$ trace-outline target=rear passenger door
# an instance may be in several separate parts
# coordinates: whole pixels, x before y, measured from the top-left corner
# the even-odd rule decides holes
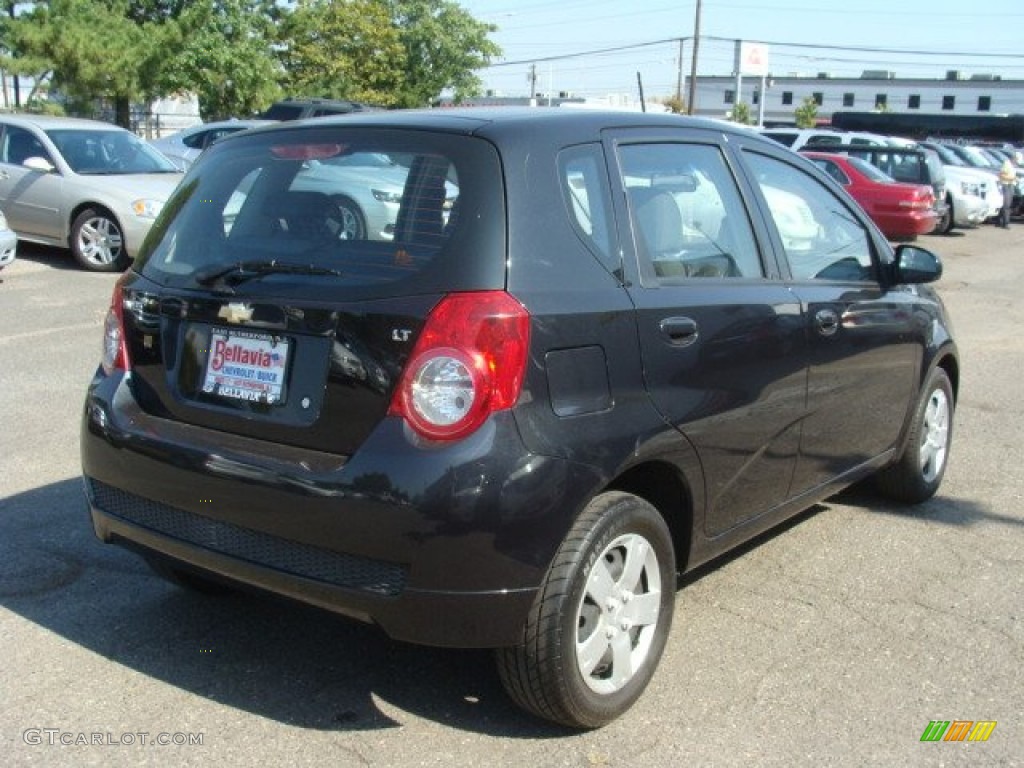
[[[922,335],[929,331],[916,322],[912,310],[913,294],[886,283],[884,263],[892,260],[892,251],[855,202],[823,181],[799,158],[750,146],[741,152],[773,230],[772,237],[791,290],[798,297],[810,353],[807,412],[803,422],[799,458],[792,490],[793,495],[819,486],[874,459],[895,445],[905,421],[907,403],[912,401],[921,362]]]
[[[629,291],[636,308],[645,384],[654,403],[666,420],[690,440],[701,458],[706,484],[705,533],[714,537],[775,507],[786,499],[798,452],[800,419],[804,409],[807,354],[800,304],[786,286],[770,253],[760,245],[767,232],[744,203],[749,191],[735,173],[720,134],[710,131],[670,129],[659,133],[638,129],[617,131],[609,137],[615,164],[621,218],[631,223],[633,257],[625,259]]]

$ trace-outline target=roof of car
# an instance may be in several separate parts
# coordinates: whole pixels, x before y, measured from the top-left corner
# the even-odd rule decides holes
[[[13,125],[34,126],[42,130],[61,129],[86,130],[112,130],[121,131],[126,130],[111,123],[89,119],[26,114],[2,114],[0,118],[3,122]]]
[[[259,118],[249,118],[235,119],[230,119],[200,123],[183,130],[191,132],[213,128],[232,127],[240,127],[244,128],[265,125],[275,124],[279,121],[270,120]]]
[[[259,132],[291,129],[298,127],[321,128],[328,126],[364,127],[379,126],[432,129],[459,133],[496,132],[523,130],[573,128],[587,132],[597,133],[604,129],[636,127],[681,127],[700,128],[749,136],[751,132],[720,121],[668,113],[648,113],[608,110],[577,110],[554,108],[515,107],[465,107],[459,108],[394,110],[319,117],[277,124],[254,129]]]

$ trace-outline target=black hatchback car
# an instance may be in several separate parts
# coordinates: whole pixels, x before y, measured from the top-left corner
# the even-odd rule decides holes
[[[575,727],[598,727],[623,713],[639,697],[656,668],[669,632],[678,576],[858,480],[874,474],[889,497],[920,503],[936,492],[946,467],[960,371],[943,304],[927,284],[941,276],[938,258],[917,247],[892,248],[852,199],[804,158],[745,129],[677,116],[534,109],[374,113],[278,125],[225,138],[202,155],[164,209],[134,266],[117,283],[107,318],[102,362],[87,391],[81,436],[85,484],[98,537],[140,550],[158,573],[185,586],[250,585],[376,624],[392,637],[428,645],[497,648],[498,672],[512,699],[537,715]],[[396,215],[393,229],[355,240],[339,219],[338,197],[355,176]],[[314,168],[334,163],[345,172],[316,174],[319,187],[299,182]]]

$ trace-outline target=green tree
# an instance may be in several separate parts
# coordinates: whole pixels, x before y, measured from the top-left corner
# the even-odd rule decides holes
[[[398,28],[406,56],[406,71],[393,105],[404,107],[426,106],[437,100],[443,91],[450,90],[456,103],[480,93],[482,83],[473,71],[488,65],[493,58],[501,55],[501,48],[487,37],[496,30],[496,26],[478,21],[454,1],[447,0],[385,0],[394,23]]]
[[[393,24],[386,5],[379,0],[300,0],[283,25],[281,58],[284,65],[286,90],[294,96],[315,96],[350,99],[388,106],[395,105],[395,94],[399,91],[406,67],[405,53],[397,30]]]
[[[744,125],[748,125],[752,123],[751,109],[750,105],[745,102],[740,101],[735,104],[730,117],[731,121]]]
[[[662,100],[662,104],[673,114],[686,114],[686,105],[684,99],[678,96],[673,95]]]
[[[6,89],[4,93],[4,107],[20,107],[35,99],[42,85],[50,75],[51,67],[47,58],[27,53],[21,40],[21,24],[17,19],[16,12],[28,13],[32,4],[15,2],[14,0],[3,0],[0,4],[0,69],[5,75],[14,77],[14,95],[17,103],[9,104]],[[33,84],[27,95],[21,87],[21,78],[29,78]]]
[[[197,0],[186,5],[177,18],[181,41],[175,54],[170,57],[161,78],[164,93],[188,91],[196,93],[202,119],[211,120],[247,116],[261,111],[280,95],[278,82],[282,75],[279,64],[271,49],[275,36],[275,22],[280,10],[272,0]]]
[[[799,128],[811,128],[815,126],[818,112],[818,106],[813,97],[806,97],[794,113],[796,126]]]
[[[169,20],[156,17],[139,22],[132,19],[133,4],[125,0],[52,0],[47,4],[39,3],[28,13],[15,20],[13,33],[18,49],[26,58],[48,62],[52,70],[53,84],[74,99],[86,100],[107,99],[114,104],[116,123],[126,127],[130,125],[130,106],[133,101],[150,100],[159,94],[163,68],[170,50],[179,39],[177,29]]]

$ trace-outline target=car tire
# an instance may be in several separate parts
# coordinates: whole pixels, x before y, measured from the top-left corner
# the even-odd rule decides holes
[[[937,223],[934,232],[945,235],[951,231],[953,218],[951,204],[946,207],[944,214]]]
[[[885,496],[901,502],[913,504],[924,502],[933,496],[939,488],[946,468],[953,431],[954,398],[949,377],[943,369],[937,367],[930,374],[915,411],[914,418],[903,453],[896,463],[880,471],[876,477],[878,487]]]
[[[338,195],[333,198],[339,214],[339,222],[338,239],[345,240],[362,240],[367,239],[367,229],[365,217],[357,203],[347,196]]]
[[[125,247],[123,232],[115,217],[103,208],[87,208],[80,212],[73,221],[70,236],[70,247],[77,262],[85,269],[96,272],[109,272],[122,271],[128,266],[129,260]]]
[[[599,728],[624,713],[642,694],[657,667],[671,626],[675,595],[675,558],[671,535],[663,518],[653,506],[638,497],[622,492],[607,492],[595,498],[577,520],[559,548],[527,620],[519,645],[497,650],[498,673],[507,692],[518,705],[540,717],[575,728]]]
[[[940,230],[942,234],[949,234],[954,229],[955,225],[954,205],[952,197],[949,197],[948,201],[947,216],[944,220],[944,228]]]
[[[190,591],[212,596],[226,594],[234,591],[225,584],[171,564],[168,560],[155,556],[143,558],[154,573],[164,580],[176,586]]]

